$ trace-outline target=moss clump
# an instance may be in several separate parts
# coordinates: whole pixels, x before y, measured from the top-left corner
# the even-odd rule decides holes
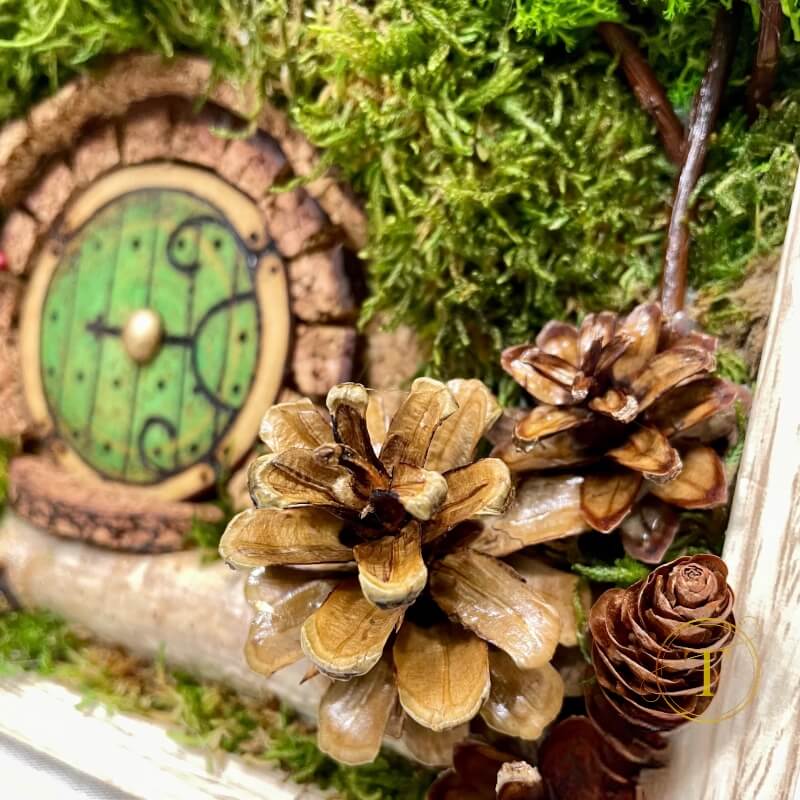
[[[794,183],[800,161],[800,89],[791,89],[748,130],[742,117],[737,115],[728,120],[722,128],[710,154],[708,169],[698,192],[698,217],[693,230],[692,272],[695,283],[700,286],[713,284],[713,291],[722,297],[716,311],[725,311],[724,293],[741,282],[748,266],[754,259],[779,247],[784,239],[791,205]]]
[[[0,119],[23,113],[31,101],[52,90],[76,73],[86,68],[96,57],[122,53],[136,49],[161,52],[170,56],[177,50],[186,49],[202,53],[212,61],[218,72],[231,76],[257,79],[269,69],[277,70],[277,63],[272,63],[271,38],[263,35],[264,30],[287,15],[287,3],[276,0],[94,0],[5,0],[0,9]]]
[[[619,21],[625,16],[618,0],[516,0],[516,14],[513,27],[523,35],[531,34],[551,42],[560,40],[568,45],[574,45],[577,32],[605,21]]]
[[[65,626],[61,620],[49,612],[35,612],[25,613],[10,611],[0,615],[0,675],[5,676],[11,675],[24,671],[30,671],[45,675],[52,675],[60,665],[69,660],[79,640],[77,636]]]
[[[506,3],[475,3],[449,0],[433,10],[416,2],[404,28],[407,39],[425,45],[397,49],[393,31],[401,25],[388,4],[383,18],[345,9],[313,29],[317,66],[330,88],[318,100],[298,99],[293,112],[301,127],[366,197],[371,236],[367,252],[371,281],[365,315],[381,310],[413,326],[434,345],[428,371],[446,375],[465,368],[495,383],[499,375],[495,359],[502,344],[525,339],[550,316],[563,316],[602,306],[622,307],[642,296],[657,278],[672,172],[660,152],[648,118],[637,108],[625,86],[613,79],[610,57],[600,52],[562,63],[530,45],[517,42],[508,29]]]
[[[30,671],[63,682],[82,693],[84,705],[101,704],[111,710],[142,715],[167,725],[172,736],[185,744],[205,750],[212,756],[224,753],[236,754],[256,761],[279,762],[295,781],[333,789],[342,800],[422,800],[434,775],[391,753],[384,753],[371,765],[353,768],[338,764],[320,752],[309,727],[278,706],[277,702],[248,700],[221,685],[197,681],[181,671],[168,669],[161,659],[152,665],[133,659],[120,649],[94,644],[88,636],[49,612],[13,611],[0,615],[0,676]]]
[[[644,12],[648,11],[672,23],[678,23],[715,13],[720,8],[730,9],[734,0],[632,0],[626,3],[615,0],[516,0],[516,13],[513,25],[522,35],[529,34],[550,41],[560,40],[567,44],[574,44],[577,35],[586,28],[605,21],[634,20]],[[781,0],[782,9],[795,38],[800,40],[800,7],[795,0]],[[758,20],[760,13],[759,0],[747,0],[753,19]]]
[[[0,13],[0,118],[23,112],[28,104],[101,56],[133,49],[200,52],[210,58],[218,74],[254,81],[288,112],[365,199],[370,228],[368,258],[370,296],[363,317],[384,310],[392,321],[412,324],[431,348],[425,371],[441,375],[468,374],[483,377],[502,390],[496,357],[501,346],[524,339],[548,317],[575,317],[604,305],[621,309],[653,289],[658,273],[672,176],[650,124],[592,28],[597,19],[622,16],[619,0],[519,0],[516,9],[505,0],[383,0],[374,4],[355,0],[223,0],[92,0],[8,0]],[[749,13],[742,35],[725,124],[711,154],[709,178],[699,188],[691,276],[695,288],[723,292],[757,250],[773,248],[782,234],[792,165],[797,153],[795,108],[786,94],[764,122],[746,134],[737,115],[755,37],[753,15]],[[686,112],[705,65],[712,18],[720,0],[644,0],[625,5],[626,18],[680,113]],[[778,92],[797,85],[800,54],[786,28]],[[792,0],[785,0],[783,8],[800,37],[800,9]]]

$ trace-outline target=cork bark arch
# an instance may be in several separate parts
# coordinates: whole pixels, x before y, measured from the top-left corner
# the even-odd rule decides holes
[[[52,428],[42,411],[41,392],[27,390],[35,381],[22,379],[36,366],[37,354],[20,335],[19,320],[36,285],[43,282],[41,265],[47,262],[46,252],[80,207],[81,197],[102,182],[125,182],[125,173],[142,168],[167,170],[173,165],[209,174],[227,183],[263,215],[267,239],[281,263],[288,294],[291,333],[281,391],[321,397],[332,384],[350,378],[356,345],[355,302],[347,275],[349,257],[365,245],[367,221],[349,190],[328,173],[291,191],[270,191],[279,184],[318,172],[318,153],[277,108],[258,99],[252,90],[212,81],[210,64],[201,58],[187,57],[165,60],[158,56],[134,54],[116,59],[105,68],[73,81],[52,97],[35,106],[25,118],[13,121],[0,130],[0,207],[5,218],[0,233],[0,248],[6,255],[10,274],[0,275],[0,393],[4,408],[0,437],[28,436],[46,441]],[[156,493],[168,500],[185,498],[214,481],[208,470],[190,482],[166,482]],[[237,428],[237,455],[248,449],[244,442],[255,439],[258,413],[251,410]],[[279,388],[262,384],[261,405],[274,400]]]

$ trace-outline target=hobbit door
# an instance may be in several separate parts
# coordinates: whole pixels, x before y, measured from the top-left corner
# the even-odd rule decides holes
[[[105,479],[150,488],[167,497],[188,497],[209,486],[217,474],[235,464],[251,446],[266,399],[275,397],[283,377],[290,333],[289,305],[283,261],[267,233],[263,216],[251,200],[213,174],[185,166],[157,164],[128,167],[103,177],[82,194],[48,235],[35,265],[22,316],[21,336],[25,391],[35,426],[55,434],[57,455],[76,470],[87,470]]]
[[[0,248],[9,274],[0,275],[0,438],[13,439],[21,451],[10,466],[10,498],[18,514],[53,532],[131,551],[180,548],[195,521],[219,521],[222,512],[206,500],[231,476],[257,446],[260,419],[271,404],[296,393],[321,399],[332,385],[351,378],[356,342],[355,305],[345,265],[364,243],[365,221],[347,189],[327,175],[302,188],[292,178],[314,172],[317,155],[280,112],[267,106],[253,123],[242,93],[225,83],[209,89],[210,67],[199,59],[121,58],[96,79],[84,76],[0,131]],[[210,97],[198,112],[198,97]]]

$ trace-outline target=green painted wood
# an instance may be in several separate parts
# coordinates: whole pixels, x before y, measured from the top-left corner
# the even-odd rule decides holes
[[[66,244],[45,298],[42,322],[41,351],[43,386],[58,432],[87,464],[108,478],[138,484],[154,484],[203,460],[207,460],[248,396],[259,355],[259,315],[248,264],[249,253],[220,212],[206,201],[178,189],[141,190],[120,196],[96,213]],[[157,356],[146,365],[137,364],[126,353],[121,335],[132,313],[144,307],[156,311],[164,321],[165,337]]]

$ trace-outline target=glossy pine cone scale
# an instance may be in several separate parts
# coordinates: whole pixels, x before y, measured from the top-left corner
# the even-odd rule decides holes
[[[659,563],[679,528],[676,509],[705,509],[726,504],[728,495],[725,467],[712,445],[735,431],[737,401],[748,403],[747,391],[714,375],[716,340],[692,328],[683,316],[665,320],[658,304],[644,304],[624,317],[608,312],[588,315],[579,328],[557,321],[548,322],[532,344],[513,346],[502,352],[502,366],[538,403],[516,420],[511,435],[499,443],[492,454],[506,461],[513,472],[580,469],[580,512],[587,527],[606,533],[621,527],[623,542],[629,554],[648,563]]]

